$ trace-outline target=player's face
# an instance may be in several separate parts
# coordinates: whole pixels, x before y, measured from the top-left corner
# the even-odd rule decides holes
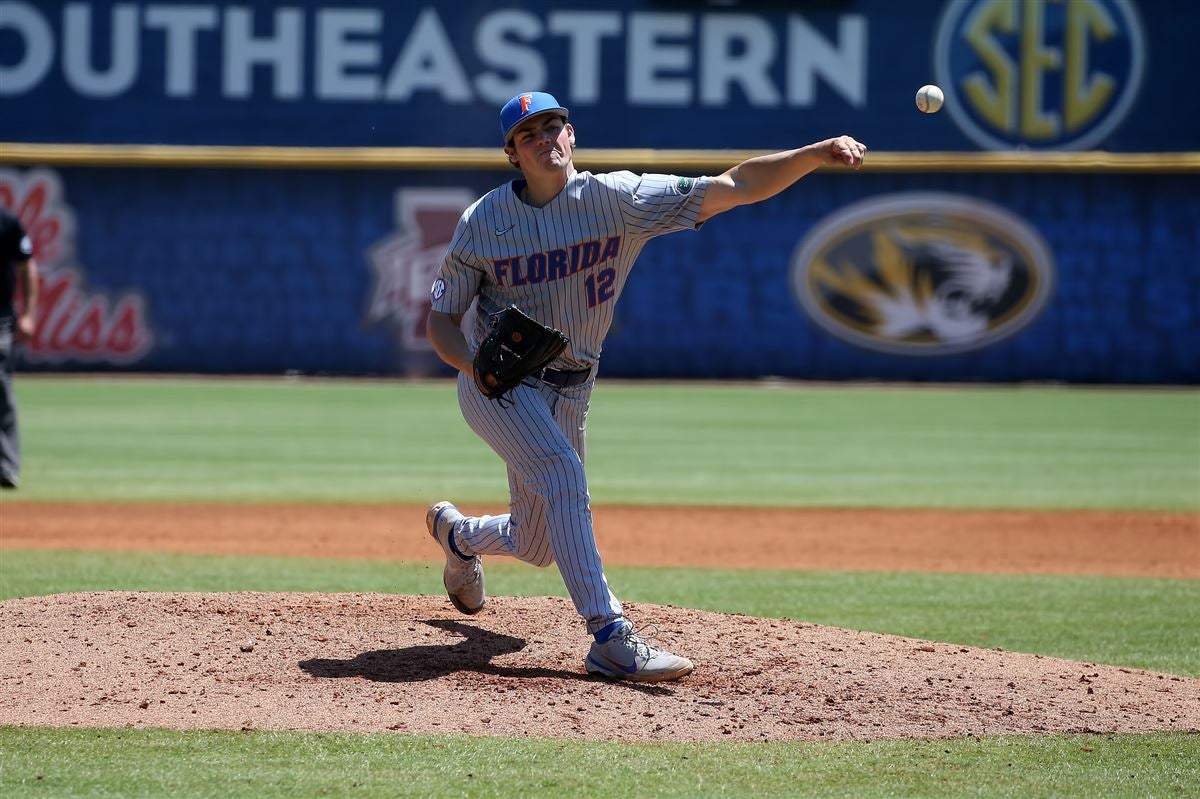
[[[558,115],[549,114],[529,120],[518,127],[511,136],[511,145],[504,149],[512,162],[524,170],[532,169],[554,171],[562,170],[570,165],[574,143],[573,127]]]

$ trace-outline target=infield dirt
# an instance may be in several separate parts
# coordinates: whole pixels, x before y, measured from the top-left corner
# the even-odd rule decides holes
[[[385,731],[628,740],[825,740],[1069,732],[1200,731],[1200,679],[777,620],[628,602],[632,619],[657,626],[653,639],[697,661],[697,671],[681,681],[647,687],[588,678],[581,665],[587,642],[567,599],[493,597],[479,616],[459,616],[444,597],[371,594],[193,594],[104,592],[12,599],[0,605],[0,725]],[[1200,532],[1193,514],[773,510],[605,508],[595,512],[602,552],[607,563],[810,569],[880,569],[1199,576]],[[5,502],[0,548],[69,548],[435,560],[438,551],[424,533],[424,508],[388,506],[297,506],[59,505]]]
[[[432,733],[626,740],[825,740],[1080,732],[1128,732],[1200,729],[1200,680],[1196,679],[806,624],[630,603],[631,617],[658,623],[657,638],[693,657],[700,666],[690,677],[668,684],[638,686],[593,679],[582,673],[582,636],[568,599],[495,597],[478,617],[458,616],[443,598],[358,594],[149,594],[106,592],[19,599],[5,602],[0,634],[0,724],[51,726],[207,728]]]
[[[857,510],[603,506],[593,510],[598,542],[605,564],[691,567],[1079,574],[1183,578],[1200,578],[1200,515],[1185,512],[1015,511]],[[425,533],[423,507],[391,505],[225,505],[46,503],[5,503],[0,548],[50,548],[354,558],[431,561],[440,553]],[[459,505],[470,514],[496,513],[496,507]]]

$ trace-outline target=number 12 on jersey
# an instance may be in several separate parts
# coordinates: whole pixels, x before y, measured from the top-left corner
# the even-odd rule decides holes
[[[601,270],[598,274],[589,274],[585,281],[585,286],[589,307],[594,307],[599,304],[612,299],[615,293],[614,284],[617,272],[612,267]]]

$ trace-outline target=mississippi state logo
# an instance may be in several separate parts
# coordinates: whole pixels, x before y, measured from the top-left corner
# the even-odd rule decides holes
[[[868,349],[903,355],[940,355],[977,349],[1015,334],[1037,316],[1053,288],[1053,263],[1049,250],[1037,232],[1022,219],[999,207],[965,196],[931,193],[891,194],[855,204],[821,221],[796,249],[792,259],[792,284],[798,300],[816,323],[837,337]]]
[[[946,95],[945,106],[959,129],[984,149],[1082,150],[1100,144],[1126,116],[1139,91],[1146,57],[1140,23],[1131,0],[950,0],[939,21],[935,43],[935,74]]]
[[[434,284],[437,273],[463,212],[475,199],[474,191],[466,188],[429,188],[400,189],[396,192],[395,211],[397,230],[370,248],[367,259],[376,280],[364,314],[366,326],[386,325],[394,327],[401,348],[407,350],[432,350],[424,329],[432,298],[445,289],[441,280]]]

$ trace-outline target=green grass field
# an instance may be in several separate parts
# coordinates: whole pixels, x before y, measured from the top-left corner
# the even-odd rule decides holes
[[[747,504],[791,506],[1200,510],[1200,392],[1045,388],[946,388],[600,384],[589,419],[589,474],[595,503]],[[1183,796],[1200,794],[1200,735],[1172,734],[824,744],[641,745],[410,736],[0,728],[0,796],[254,796],[596,796],[631,792],[641,796]],[[15,501],[426,501],[444,496],[473,501],[501,501],[506,491],[502,464],[465,428],[449,383],[59,379],[18,377],[26,457],[22,489],[0,497],[0,538],[6,504]],[[626,568],[610,572],[623,598],[807,621],[1194,675],[1200,674],[1200,592],[1197,581],[1074,577],[746,571]],[[0,561],[0,597],[82,590],[247,590],[436,592],[440,583],[432,564],[5,550]],[[488,570],[492,592],[515,595],[564,594],[555,572],[498,564]]]
[[[960,507],[1200,509],[1200,393],[1193,391],[1076,390],[1060,388],[904,388],[601,384],[589,415],[589,480],[594,502],[845,507]],[[508,496],[501,461],[464,425],[451,384],[34,379],[17,381],[28,451],[22,500],[412,501],[451,496],[462,501],[501,501]]]
[[[1194,797],[1198,774],[1196,737],[1167,735],[1006,737],[941,741],[812,744],[640,745],[459,737],[371,736],[348,734],[243,733],[107,730],[30,731],[0,728],[0,787],[6,797],[190,797],[280,799],[303,797],[495,797],[581,797],[625,795],[695,799],[699,797],[935,797],[985,796]]]

